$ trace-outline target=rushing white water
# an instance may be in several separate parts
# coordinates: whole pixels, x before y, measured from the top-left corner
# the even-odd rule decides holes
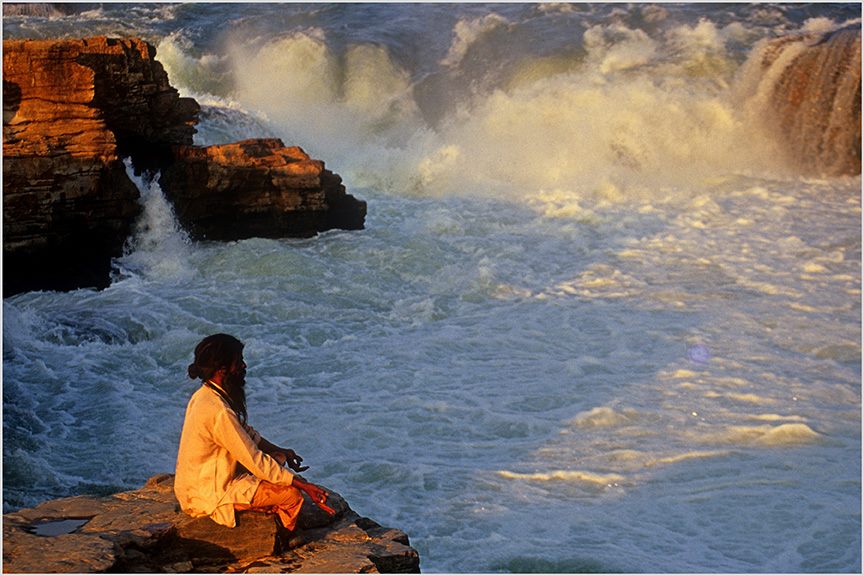
[[[307,476],[343,494],[358,512],[408,532],[426,571],[859,572],[861,565],[861,178],[803,179],[759,124],[760,70],[747,60],[758,41],[780,32],[840,26],[857,15],[844,6],[459,5],[386,7],[305,5],[174,5],[115,14],[108,4],[98,12],[50,20],[24,16],[3,23],[6,33],[130,29],[153,40],[174,84],[204,104],[199,143],[272,135],[302,146],[344,177],[350,192],[370,203],[365,231],[331,231],[313,239],[191,244],[173,221],[155,179],[137,179],[146,210],[111,286],[103,291],[33,292],[4,299],[4,507],[8,510],[50,497],[133,488],[157,472],[172,471],[185,403],[196,385],[184,377],[194,344],[209,332],[232,332],[246,343],[250,421],[269,438],[293,446],[311,466]]]

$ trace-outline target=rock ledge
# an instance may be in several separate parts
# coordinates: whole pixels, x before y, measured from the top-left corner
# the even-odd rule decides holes
[[[36,507],[3,515],[3,553],[4,573],[83,573],[106,572],[141,573],[289,573],[419,573],[419,556],[403,532],[382,526],[355,513],[339,495],[331,492],[330,504],[338,511],[332,519],[308,501],[301,513],[298,534],[290,542],[273,516],[255,512],[239,512],[237,528],[224,528],[208,518],[191,518],[180,511],[173,493],[173,475],[161,474],[151,477],[143,488],[106,497],[79,496],[48,501]]]

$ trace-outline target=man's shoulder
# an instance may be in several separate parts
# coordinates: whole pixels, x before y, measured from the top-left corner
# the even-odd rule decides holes
[[[194,392],[190,399],[189,404],[191,406],[199,406],[217,410],[224,407],[224,402],[220,397],[205,386],[203,384],[199,389]]]
[[[215,417],[222,415],[238,419],[234,410],[230,405],[219,393],[203,384],[193,395],[188,405],[195,406],[196,411],[205,412]]]

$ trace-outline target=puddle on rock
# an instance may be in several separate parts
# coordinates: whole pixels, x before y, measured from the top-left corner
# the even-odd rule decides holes
[[[76,518],[48,519],[35,522],[26,529],[31,533],[40,536],[53,537],[72,533],[87,523],[92,518],[88,517],[86,518]]]

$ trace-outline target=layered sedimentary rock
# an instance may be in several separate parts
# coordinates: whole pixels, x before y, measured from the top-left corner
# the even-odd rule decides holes
[[[334,228],[349,229],[363,229],[367,204],[346,194],[341,178],[325,168],[323,161],[311,159],[300,147],[286,147],[279,139],[253,139],[230,144],[205,147],[178,147],[175,151],[175,163],[161,173],[160,186],[173,205],[179,222],[195,239],[230,240],[251,237],[312,236],[318,232]]]
[[[83,40],[4,41],[3,68],[3,90],[4,294],[31,289],[67,289],[83,286],[107,286],[112,257],[119,256],[138,211],[138,190],[127,177],[120,155],[138,155],[144,160],[170,151],[172,145],[191,144],[199,105],[189,99],[182,99],[170,85],[163,67],[154,60],[155,49],[141,41],[94,38]]]
[[[142,489],[101,498],[82,496],[48,501],[37,507],[3,515],[3,549],[4,571],[21,573],[168,572],[213,572],[396,573],[419,572],[419,556],[403,532],[382,527],[373,521],[357,515],[339,495],[332,492],[328,502],[337,512],[335,517],[328,516],[306,500],[298,524],[300,530],[290,539],[272,515],[246,511],[238,514],[238,524],[233,530],[219,525],[208,518],[191,518],[179,511],[173,492],[173,475],[163,474],[152,477]]]
[[[340,178],[297,148],[287,148],[277,140],[257,140],[204,148],[192,146],[200,106],[193,99],[180,97],[155,56],[155,48],[138,39],[96,38],[73,40],[4,41],[3,67],[4,123],[3,193],[4,197],[4,297],[25,290],[108,286],[112,259],[120,255],[140,209],[138,188],[128,178],[122,158],[130,158],[137,171],[162,172],[162,187],[192,237],[229,241],[254,236],[278,237],[307,236],[332,228],[362,229],[367,205],[347,194]]]
[[[825,176],[856,175],[861,173],[861,28],[857,25],[822,35],[813,34],[784,37],[771,43],[764,53],[762,65],[774,83],[766,114],[778,136],[786,145],[793,162],[805,174]],[[776,75],[771,73],[773,66],[779,69]]]

